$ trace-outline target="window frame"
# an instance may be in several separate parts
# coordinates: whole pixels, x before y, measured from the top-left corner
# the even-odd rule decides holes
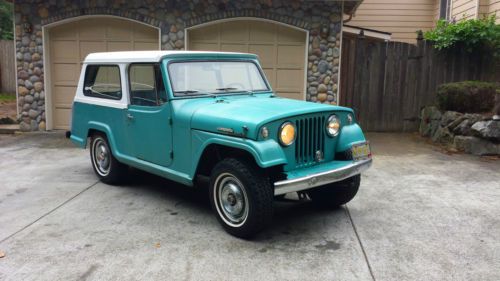
[[[161,68],[159,62],[136,62],[130,63],[127,67],[127,76],[129,92],[128,94],[129,100],[129,105],[137,106],[150,107],[159,107],[163,105],[168,102],[168,96],[164,81],[162,82],[165,92],[165,99],[166,99],[164,103],[160,103],[160,99],[159,92],[160,84],[158,79],[163,79]],[[130,74],[132,67],[138,65],[153,66],[154,73],[155,77],[154,76],[156,103],[156,105],[141,105],[133,104],[132,92],[132,83]]]
[[[124,95],[123,94],[123,89],[120,65],[118,64],[105,64],[102,63],[98,64],[87,64],[85,68],[85,73],[83,81],[83,89],[82,91],[84,96],[87,97],[102,99],[109,100],[121,101]],[[119,97],[108,96],[102,95],[93,94],[92,92],[88,93],[88,91],[84,88],[88,87],[86,85],[87,77],[89,70],[90,67],[116,67],[118,70],[119,85],[120,89],[120,93]],[[95,80],[97,76],[98,71],[97,70],[96,75],[93,79],[94,79],[94,83],[95,85]]]

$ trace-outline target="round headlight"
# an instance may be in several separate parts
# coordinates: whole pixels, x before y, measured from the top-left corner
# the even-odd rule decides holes
[[[340,121],[336,115],[332,115],[327,119],[326,130],[328,135],[333,137],[337,135],[338,135],[340,128]]]
[[[282,145],[287,146],[291,145],[295,140],[296,134],[295,126],[290,122],[286,122],[281,125],[279,132],[279,140]]]

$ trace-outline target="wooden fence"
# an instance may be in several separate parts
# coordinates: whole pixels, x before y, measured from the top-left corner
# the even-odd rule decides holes
[[[416,45],[399,42],[388,42],[366,38],[361,34],[357,36],[343,34],[342,57],[340,92],[340,104],[355,109],[358,118],[363,128],[369,131],[399,131],[408,132],[417,130],[419,123],[419,114],[422,107],[435,104],[436,90],[440,84],[467,80],[500,81],[500,65],[487,56],[481,55],[471,55],[462,50],[452,53],[446,53],[435,50],[430,43],[420,38]]]
[[[8,93],[16,93],[16,74],[15,62],[14,41],[8,40],[0,40],[0,91]]]

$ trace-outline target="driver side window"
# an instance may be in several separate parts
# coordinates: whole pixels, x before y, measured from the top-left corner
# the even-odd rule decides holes
[[[132,64],[129,68],[130,98],[130,105],[149,106],[159,106],[166,102],[166,94],[160,69],[158,64]]]

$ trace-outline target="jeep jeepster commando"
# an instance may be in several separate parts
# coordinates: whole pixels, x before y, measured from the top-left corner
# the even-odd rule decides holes
[[[105,183],[114,184],[124,180],[128,165],[189,186],[195,186],[195,179],[202,177],[209,178],[209,193],[211,205],[218,220],[227,232],[238,237],[248,238],[255,234],[272,220],[274,198],[296,191],[302,197],[308,196],[314,203],[328,207],[335,207],[349,202],[357,193],[360,183],[360,175],[372,162],[370,148],[351,109],[342,107],[282,98],[274,94],[255,55],[239,53],[171,51],[142,51],[136,52],[91,53],[84,61],[73,105],[71,129],[68,135],[73,142],[83,148],[89,145],[91,163],[96,174]]]

